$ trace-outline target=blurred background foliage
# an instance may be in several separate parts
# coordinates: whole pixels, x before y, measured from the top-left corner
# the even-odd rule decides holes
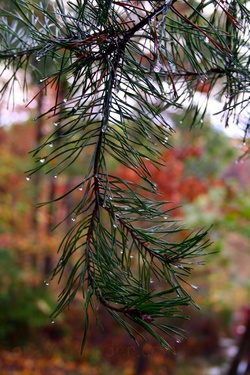
[[[27,122],[14,121],[6,116],[21,117],[21,105],[7,115],[3,103],[0,108],[1,125],[8,124],[0,127],[0,217],[0,361],[3,375],[17,374],[21,375],[66,374],[119,374],[124,375],[143,374],[212,375],[221,374],[235,354],[238,341],[244,333],[244,327],[249,314],[250,281],[249,241],[250,233],[249,160],[240,158],[246,147],[240,138],[226,136],[223,131],[216,130],[208,117],[191,131],[190,124],[192,115],[178,111],[170,115],[176,132],[171,139],[172,148],[163,151],[164,165],[156,168],[148,163],[148,167],[159,189],[159,200],[169,200],[167,207],[173,208],[172,215],[194,227],[211,227],[210,236],[213,242],[209,249],[210,254],[204,260],[204,265],[193,272],[190,281],[190,290],[203,312],[190,308],[186,311],[192,320],[181,322],[188,338],[177,343],[173,340],[172,344],[176,352],[175,356],[166,352],[151,339],[137,347],[121,329],[114,325],[110,317],[103,311],[103,327],[95,327],[95,315],[91,316],[90,338],[83,356],[79,355],[83,328],[81,299],[77,297],[69,312],[64,312],[57,321],[50,321],[49,316],[56,304],[58,289],[55,281],[50,285],[46,278],[60,258],[55,254],[68,224],[67,220],[51,232],[54,226],[72,211],[80,193],[76,189],[70,199],[36,209],[38,202],[51,200],[63,194],[81,182],[82,170],[72,165],[66,172],[46,178],[38,172],[30,181],[26,181],[24,171],[33,168],[29,152],[45,139],[50,131],[45,119],[35,125],[32,120],[42,107],[49,107],[49,96],[38,96],[31,113],[26,111]],[[118,176],[142,184],[137,175],[112,160],[109,166]],[[83,169],[87,167],[91,153],[89,148],[89,154],[80,157],[79,162]],[[197,90],[205,91],[206,87],[199,84]]]
[[[199,374],[211,374],[230,362],[239,339],[244,331],[244,326],[248,312],[250,290],[249,279],[249,236],[250,201],[248,190],[250,177],[248,160],[241,163],[239,157],[245,149],[241,139],[227,137],[224,133],[214,129],[208,119],[201,127],[190,130],[187,122],[180,122],[181,113],[173,114],[177,127],[172,141],[174,147],[164,151],[163,157],[166,164],[157,169],[149,165],[153,180],[157,183],[160,191],[159,200],[169,200],[168,206],[173,207],[172,215],[194,227],[212,226],[210,236],[213,242],[205,259],[205,264],[194,271],[190,281],[193,286],[190,290],[203,312],[190,308],[186,311],[192,320],[182,323],[188,338],[178,344],[172,342],[177,355],[167,355],[149,338],[147,344],[141,342],[141,347],[134,346],[129,337],[113,324],[109,317],[105,316],[103,328],[95,326],[95,316],[91,317],[91,332],[86,351],[81,358],[78,351],[82,336],[81,299],[77,298],[69,313],[65,312],[54,324],[49,321],[49,316],[55,305],[58,288],[55,283],[47,285],[46,277],[58,260],[55,250],[59,245],[66,223],[51,232],[51,228],[70,211],[74,202],[58,202],[51,207],[46,206],[36,210],[35,203],[48,199],[51,194],[55,197],[74,185],[80,177],[74,169],[55,178],[38,177],[39,185],[34,179],[26,181],[23,170],[30,168],[31,159],[28,153],[36,144],[37,130],[32,121],[0,128],[1,156],[0,181],[1,198],[0,211],[1,216],[0,239],[0,274],[1,290],[0,295],[1,351],[0,358],[6,369],[4,374],[11,374],[13,367],[20,374],[43,374],[51,368],[60,370],[62,374],[118,374]],[[124,167],[118,167],[113,162],[111,166],[118,175],[138,182],[138,177]],[[25,133],[25,142],[20,142],[21,135]],[[41,125],[46,134],[46,123]],[[31,366],[29,371],[27,363]]]

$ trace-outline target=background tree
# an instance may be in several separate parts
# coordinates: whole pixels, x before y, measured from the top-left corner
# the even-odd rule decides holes
[[[12,93],[18,80],[26,93],[28,70],[36,74],[40,92],[48,90],[55,100],[42,115],[51,127],[56,127],[34,152],[37,165],[27,173],[27,181],[43,167],[52,178],[57,178],[75,163],[83,170],[81,181],[60,197],[55,197],[54,201],[73,196],[79,188],[79,200],[68,216],[73,222],[60,246],[60,259],[52,274],[62,278],[69,263],[73,265],[65,281],[53,319],[71,303],[79,290],[83,291],[85,318],[84,345],[88,328],[88,312],[91,307],[98,317],[99,305],[105,308],[129,333],[136,341],[142,333],[138,325],[155,337],[166,348],[170,348],[164,334],[175,337],[182,332],[161,318],[179,317],[179,307],[194,303],[188,287],[187,277],[208,244],[206,229],[188,233],[170,217],[170,210],[151,195],[157,195],[157,187],[152,179],[148,161],[155,166],[162,164],[160,147],[170,147],[169,138],[176,128],[168,120],[168,111],[185,107],[188,113],[192,110],[194,115],[190,122],[194,126],[202,122],[211,96],[215,94],[216,83],[222,80],[222,88],[217,94],[224,103],[221,110],[227,127],[231,118],[244,126],[244,142],[246,142],[249,129],[248,114],[249,97],[248,44],[249,14],[244,1],[205,1],[201,2],[187,1],[89,1],[64,2],[57,0],[53,3],[53,12],[47,2],[37,3],[12,0],[14,11],[2,10],[0,23],[2,37],[0,57],[3,62],[3,71],[10,68],[12,73],[0,92]],[[108,162],[112,158],[135,173],[144,182],[139,184],[110,173]],[[197,100],[196,91],[205,93],[203,103]],[[66,80],[69,84],[62,99],[61,86]],[[88,159],[87,167],[80,163],[82,152]],[[177,243],[175,234],[183,231],[183,239]],[[27,101],[27,106],[33,101],[36,97]],[[157,281],[160,288],[154,288]]]

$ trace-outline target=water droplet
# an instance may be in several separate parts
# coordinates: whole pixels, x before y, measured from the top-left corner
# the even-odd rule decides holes
[[[168,218],[168,216],[164,216],[164,219],[167,220]]]
[[[209,43],[209,38],[207,37],[205,37],[204,41],[205,43]]]
[[[179,123],[182,124],[183,122],[181,119]]]
[[[45,162],[45,158],[41,158],[39,161],[41,162],[39,163],[44,163]]]
[[[80,187],[79,185],[79,190],[82,191],[83,191],[83,185],[81,185]]]
[[[55,179],[57,179],[58,178],[58,174],[56,174],[52,177]]]
[[[202,119],[201,118],[200,123],[203,123],[205,121]]]
[[[26,181],[30,181],[31,179],[31,177],[27,176],[26,179]]]
[[[115,222],[113,225],[114,228],[117,228],[118,226],[117,222],[116,224]]]
[[[54,122],[54,126],[58,126],[59,124],[59,122]]]
[[[197,290],[199,289],[198,286],[196,286],[192,284],[189,285],[194,289]]]
[[[181,342],[181,340],[177,339],[176,338],[176,343],[180,344]]]
[[[50,147],[52,148],[54,146],[53,143],[50,143],[49,146]]]
[[[76,216],[78,215],[74,214],[71,218],[71,221],[75,222],[76,220]]]
[[[132,255],[130,255],[131,260],[133,258],[135,257]]]
[[[46,280],[44,280],[44,284],[47,286],[49,286],[49,282]]]
[[[114,199],[110,196],[109,199],[111,201]]]
[[[154,282],[151,278],[150,283],[151,284],[155,283]]]
[[[65,104],[67,102],[67,98],[64,98],[63,101]]]
[[[43,78],[39,80],[41,83],[47,80],[47,77]]]
[[[161,71],[161,64],[157,63],[154,67],[154,72],[158,73],[159,72]]]
[[[37,56],[36,59],[38,62],[41,61],[41,57],[39,56]]]
[[[53,319],[52,318],[51,324],[55,324],[55,320]]]

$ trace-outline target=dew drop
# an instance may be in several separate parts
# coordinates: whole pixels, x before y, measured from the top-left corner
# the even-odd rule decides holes
[[[164,219],[167,220],[169,218],[166,216],[164,216]]]
[[[36,59],[38,62],[41,61],[41,57],[39,56],[37,56]]]
[[[151,278],[150,283],[151,284],[155,283],[154,282]]]
[[[67,98],[64,98],[63,101],[65,104],[67,102]]]
[[[118,224],[114,223],[113,226],[115,228],[119,227],[118,226]]]
[[[130,255],[130,258],[133,259],[135,257],[132,255]]]
[[[50,147],[52,148],[54,146],[53,143],[50,143],[49,146]]]
[[[80,187],[79,185],[79,190],[82,191],[83,191],[83,185],[81,185]]]
[[[39,80],[41,83],[47,80],[47,77],[43,78]]]
[[[54,122],[54,126],[58,126],[59,124],[59,122]]]
[[[41,162],[39,163],[44,163],[45,162],[45,158],[41,158],[39,161]]]
[[[31,177],[27,176],[26,179],[26,181],[30,181],[31,179]]]
[[[52,177],[55,179],[57,179],[58,178],[58,174],[56,174]]]
[[[179,123],[182,124],[183,122],[181,119]]]
[[[53,319],[51,322],[51,324],[55,324],[55,320]]]
[[[180,344],[181,342],[181,340],[177,339],[176,338],[176,343]]]
[[[110,196],[109,199],[111,201],[114,199]]]
[[[46,280],[44,280],[44,284],[47,286],[49,286],[49,282]]]

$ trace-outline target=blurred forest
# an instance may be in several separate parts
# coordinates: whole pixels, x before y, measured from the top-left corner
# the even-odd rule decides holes
[[[248,189],[250,180],[249,161],[240,159],[245,147],[241,139],[231,138],[212,127],[209,118],[198,128],[189,130],[188,120],[181,122],[181,113],[172,114],[174,121],[179,124],[172,142],[174,147],[164,151],[165,166],[158,168],[148,165],[160,192],[159,199],[169,201],[173,217],[186,222],[188,226],[211,227],[210,236],[213,242],[202,265],[195,270],[190,281],[193,288],[192,293],[202,312],[189,308],[187,312],[191,319],[182,323],[187,338],[172,344],[177,354],[168,354],[151,339],[137,347],[125,332],[114,326],[109,316],[105,317],[105,327],[96,327],[94,315],[89,341],[82,357],[80,351],[83,327],[81,298],[77,299],[69,311],[64,313],[57,321],[50,321],[49,316],[54,307],[59,289],[55,280],[50,284],[47,278],[58,258],[56,252],[68,222],[64,222],[51,232],[52,228],[70,212],[73,204],[72,199],[36,209],[36,204],[60,196],[79,181],[78,170],[73,168],[63,174],[47,177],[38,173],[28,181],[24,174],[32,162],[29,152],[36,146],[38,138],[44,137],[48,131],[46,122],[37,127],[32,120],[33,112],[29,120],[22,123],[17,122],[0,128],[1,155],[0,186],[1,191],[0,266],[1,291],[0,296],[0,338],[1,350],[0,354],[1,374],[44,374],[48,373],[61,374],[219,374],[232,360],[237,350],[237,344],[244,333],[249,311],[250,280],[249,253],[249,238],[250,200]],[[114,162],[110,167],[120,176],[137,182],[138,177],[124,167],[117,168]],[[8,112],[10,117],[18,116],[18,112]],[[3,119],[6,112],[2,106]]]

